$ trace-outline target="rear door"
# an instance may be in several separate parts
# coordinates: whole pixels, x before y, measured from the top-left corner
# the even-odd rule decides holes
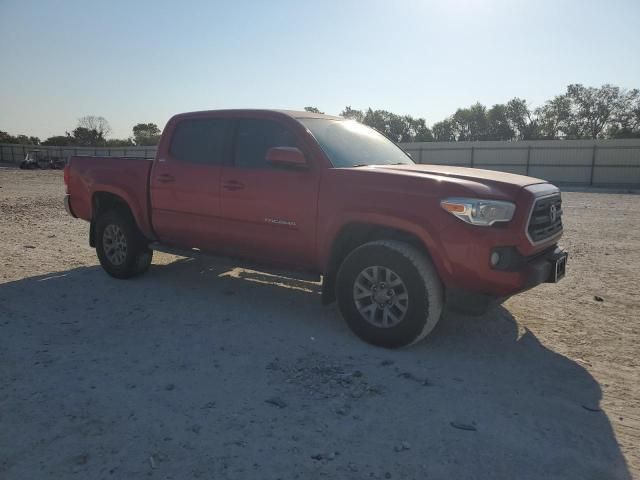
[[[308,168],[289,168],[275,167],[266,162],[267,149],[274,147],[298,147],[305,152],[300,138],[281,121],[269,119],[241,118],[236,121],[232,165],[223,168],[221,179],[221,215],[225,223],[224,231],[225,243],[232,254],[278,265],[301,268],[311,267],[313,263],[319,179],[319,171],[307,154]]]
[[[150,186],[152,213],[152,224],[157,235],[163,243],[186,248],[198,248],[210,250],[218,250],[220,243],[220,237],[217,229],[220,210],[220,181],[223,164],[228,161],[230,155],[232,122],[223,118],[185,118],[177,121],[168,132],[171,136],[169,145],[156,161],[151,175]]]

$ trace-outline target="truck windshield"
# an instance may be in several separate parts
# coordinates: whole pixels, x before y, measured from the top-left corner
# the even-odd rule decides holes
[[[352,167],[370,165],[408,164],[414,163],[406,153],[391,141],[373,129],[352,120],[341,120],[310,118],[302,118],[301,123],[311,132],[322,148],[334,167]]]

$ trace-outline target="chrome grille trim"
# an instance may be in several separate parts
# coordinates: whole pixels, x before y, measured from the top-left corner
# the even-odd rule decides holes
[[[535,198],[531,206],[528,219],[525,230],[526,235],[530,243],[535,246],[551,242],[558,239],[563,234],[562,211],[562,200],[560,192],[557,191],[553,193],[540,196]],[[551,221],[547,210],[544,211],[544,215],[537,215],[535,218],[535,223],[531,223],[534,219],[534,213],[539,202],[548,201],[555,198],[559,201],[550,204],[549,209],[553,205],[559,206],[557,221]],[[545,237],[540,237],[537,234],[532,236],[532,228],[536,225],[546,225],[536,230],[552,230],[552,234]]]

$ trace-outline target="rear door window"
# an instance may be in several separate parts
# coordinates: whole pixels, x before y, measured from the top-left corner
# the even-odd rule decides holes
[[[222,165],[226,154],[229,150],[231,126],[229,119],[190,119],[181,121],[174,130],[169,150],[172,158],[182,162],[216,165]]]
[[[234,163],[236,167],[243,168],[271,168],[270,164],[266,162],[266,155],[268,150],[273,147],[299,147],[296,136],[282,124],[276,121],[261,119],[243,119],[238,121],[236,133]]]

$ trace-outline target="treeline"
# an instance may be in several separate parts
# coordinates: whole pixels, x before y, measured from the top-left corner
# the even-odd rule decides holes
[[[496,140],[502,141],[552,139],[640,138],[640,89],[627,90],[607,84],[597,88],[573,84],[568,86],[566,92],[551,99],[538,108],[532,108],[525,99],[514,98],[503,104],[496,104],[489,108],[479,102],[467,108],[460,108],[449,117],[428,127],[423,118],[414,118],[409,115],[399,115],[383,110],[356,110],[348,106],[339,114],[344,117],[355,119],[383,133],[396,142],[441,141],[446,142]],[[320,112],[316,107],[305,107],[309,111]]]
[[[640,138],[640,89],[627,90],[607,84],[600,87],[586,87],[580,84],[571,84],[564,93],[556,96],[537,108],[532,108],[525,99],[514,98],[503,104],[496,104],[489,108],[479,102],[466,108],[459,108],[449,117],[428,127],[424,118],[415,118],[409,115],[400,115],[384,110],[358,110],[348,106],[339,114],[344,117],[357,120],[381,132],[396,142],[461,141],[473,141],[494,140],[503,141],[555,139]],[[62,135],[50,137],[41,142],[39,138],[25,135],[12,136],[0,130],[0,143],[13,143],[34,145],[123,147],[130,146],[153,146],[158,143],[161,131],[155,123],[138,123],[133,127],[131,136],[125,139],[108,138],[111,129],[106,119],[99,116],[85,116],[80,119],[75,129]],[[322,113],[317,107],[304,107],[307,111]]]
[[[132,136],[124,139],[108,138],[111,128],[107,120],[100,116],[86,116],[79,119],[76,128],[71,132],[67,132],[63,135],[52,136],[42,141],[37,137],[24,135],[13,136],[0,130],[0,143],[8,143],[30,145],[61,146],[124,147],[131,146],[155,146],[159,142],[161,131],[155,123],[137,123],[132,130]]]

